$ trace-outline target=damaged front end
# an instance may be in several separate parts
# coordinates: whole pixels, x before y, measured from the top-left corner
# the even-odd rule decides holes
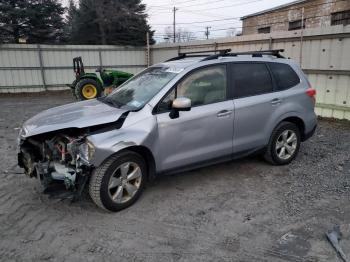
[[[78,193],[72,196],[80,196],[85,185],[88,181],[93,168],[101,163],[101,157],[107,158],[110,152],[108,150],[105,155],[101,151],[96,143],[91,140],[107,132],[117,130],[121,128],[129,112],[128,110],[122,109],[96,99],[85,101],[64,105],[46,110],[41,112],[29,119],[23,125],[17,140],[18,148],[18,163],[29,177],[36,177],[40,179],[45,189],[51,189],[50,185],[62,184],[72,192]],[[100,161],[96,161],[96,156],[98,156]],[[46,190],[46,192],[51,192],[56,190]]]
[[[26,176],[39,178],[45,189],[57,182],[63,182],[66,188],[78,193],[80,195],[87,181],[93,167],[89,162],[94,153],[94,147],[87,138],[87,134],[82,130],[76,129],[69,129],[58,132],[53,132],[42,134],[27,138],[20,137],[19,142],[18,163],[20,167],[24,168]]]

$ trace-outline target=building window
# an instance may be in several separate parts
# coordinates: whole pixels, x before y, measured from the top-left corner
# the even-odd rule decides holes
[[[345,11],[333,13],[331,15],[331,25],[346,25],[350,24],[350,10]]]
[[[302,28],[302,20],[300,19],[301,20],[297,20],[295,21],[289,22],[289,26],[288,30],[290,31],[294,30],[298,30]],[[304,19],[303,28],[305,28],[305,25],[306,19]]]
[[[270,33],[271,29],[271,27],[265,27],[261,28],[258,28],[258,33],[261,34],[265,34]]]

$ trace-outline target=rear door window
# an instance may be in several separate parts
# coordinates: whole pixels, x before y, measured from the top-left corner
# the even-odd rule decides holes
[[[295,72],[288,64],[276,63],[269,63],[269,66],[271,70],[277,85],[277,90],[280,91],[288,89],[300,83],[300,79],[298,75]]]
[[[239,98],[258,95],[273,92],[273,86],[271,76],[269,71],[267,67],[264,63],[232,63],[230,67],[230,73],[232,77],[234,85],[233,90],[234,98]]]

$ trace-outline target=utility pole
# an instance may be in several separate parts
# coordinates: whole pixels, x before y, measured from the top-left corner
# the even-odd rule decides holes
[[[173,41],[175,44],[176,40],[176,11],[179,9],[174,6],[173,9]]]
[[[302,67],[302,63],[303,51],[303,44],[304,28],[305,24],[304,23],[304,6],[301,11],[301,24],[300,41],[300,58],[299,56],[300,67]]]
[[[149,34],[149,33],[147,30],[146,37],[147,46],[146,57],[146,62],[148,68],[150,65],[150,44],[149,37],[150,39]]]
[[[212,27],[208,26],[206,28],[205,35],[208,40],[209,38],[209,33],[210,35],[209,29]]]

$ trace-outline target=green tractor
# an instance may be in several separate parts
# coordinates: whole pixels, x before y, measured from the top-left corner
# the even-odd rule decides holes
[[[126,81],[133,76],[133,74],[121,71],[103,69],[101,67],[95,70],[100,74],[99,78],[96,73],[85,73],[84,68],[83,62],[81,57],[74,57],[73,60],[73,69],[75,73],[76,78],[72,84],[68,85],[72,90],[74,96],[79,100],[84,100],[93,99],[101,96],[104,94],[109,94],[112,90],[120,85]]]

